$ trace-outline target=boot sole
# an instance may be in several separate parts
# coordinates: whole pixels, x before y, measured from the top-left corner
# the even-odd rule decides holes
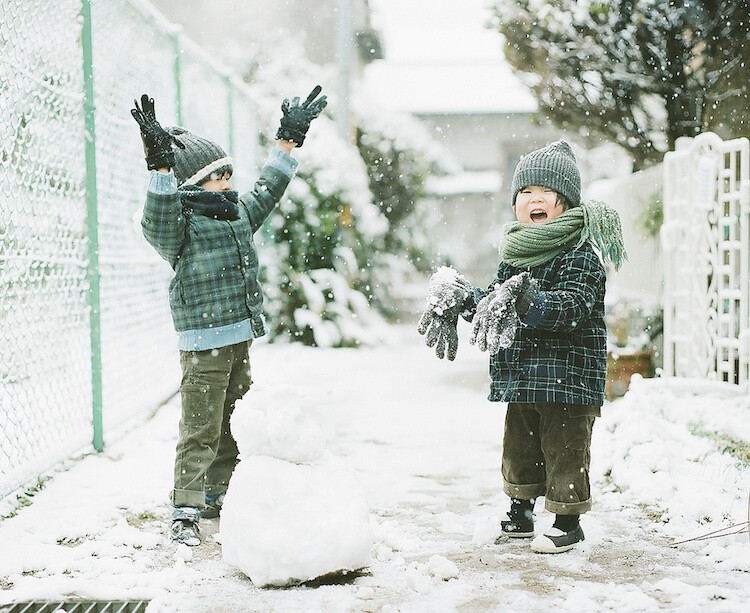
[[[576,543],[572,544],[559,547],[555,547],[553,543],[549,548],[545,547],[537,546],[532,545],[532,550],[536,553],[547,554],[551,554],[562,553],[571,550],[578,544]]]
[[[505,533],[501,534],[510,538],[516,538],[520,539],[529,538],[533,538],[535,534],[532,530],[532,532],[525,532]]]
[[[494,544],[499,545],[505,542],[510,539],[519,540],[529,539],[534,536],[534,532],[526,533],[507,533],[503,532],[502,534],[495,539]]]
[[[558,535],[543,534],[536,538],[531,544],[531,550],[537,553],[551,554],[562,553],[571,550],[579,543],[585,540],[584,532],[579,528],[575,532],[575,536],[571,535],[576,540],[566,543],[556,544],[553,540],[566,540],[562,534]]]

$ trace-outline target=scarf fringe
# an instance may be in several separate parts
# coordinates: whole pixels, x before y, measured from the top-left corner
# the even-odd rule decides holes
[[[615,270],[619,270],[623,262],[628,259],[624,245],[621,222],[618,212],[601,201],[593,200],[581,206],[584,221],[580,239],[577,244],[578,247],[588,240],[600,252],[605,262],[609,262],[614,266]]]

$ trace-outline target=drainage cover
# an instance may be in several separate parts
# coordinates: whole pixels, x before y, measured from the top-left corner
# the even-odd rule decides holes
[[[144,600],[136,601],[35,601],[0,605],[0,613],[145,613],[149,602]]]

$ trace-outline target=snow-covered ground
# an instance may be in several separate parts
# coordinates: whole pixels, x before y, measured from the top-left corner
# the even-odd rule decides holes
[[[27,506],[0,523],[0,604],[45,599],[151,599],[150,611],[198,612],[293,611],[598,611],[745,611],[750,609],[750,541],[746,533],[671,546],[677,541],[748,521],[750,402],[734,388],[691,382],[636,381],[626,397],[606,405],[594,431],[592,469],[594,509],[581,519],[587,538],[577,550],[556,556],[531,553],[527,541],[493,544],[507,500],[501,489],[499,463],[505,405],[487,402],[487,357],[467,344],[468,328],[462,321],[460,354],[455,362],[438,361],[411,326],[395,328],[392,340],[374,349],[317,349],[257,342],[250,351],[256,389],[249,393],[244,407],[253,407],[253,394],[290,384],[303,396],[310,417],[323,431],[329,450],[354,470],[369,503],[373,536],[372,563],[367,572],[343,582],[263,590],[222,560],[218,520],[202,520],[205,543],[198,548],[176,547],[167,540],[168,501],[179,410],[176,399],[160,410],[150,421],[101,454],[86,456],[52,477]],[[538,500],[535,518],[540,529],[551,525],[552,519]]]

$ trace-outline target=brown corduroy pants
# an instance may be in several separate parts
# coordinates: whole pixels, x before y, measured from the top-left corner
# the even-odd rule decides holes
[[[552,513],[564,515],[582,514],[591,509],[591,498],[589,476],[591,436],[595,418],[600,415],[600,407],[546,403],[510,403],[507,408],[503,446],[502,469],[505,493],[513,498],[530,499],[545,495],[545,508]]]

